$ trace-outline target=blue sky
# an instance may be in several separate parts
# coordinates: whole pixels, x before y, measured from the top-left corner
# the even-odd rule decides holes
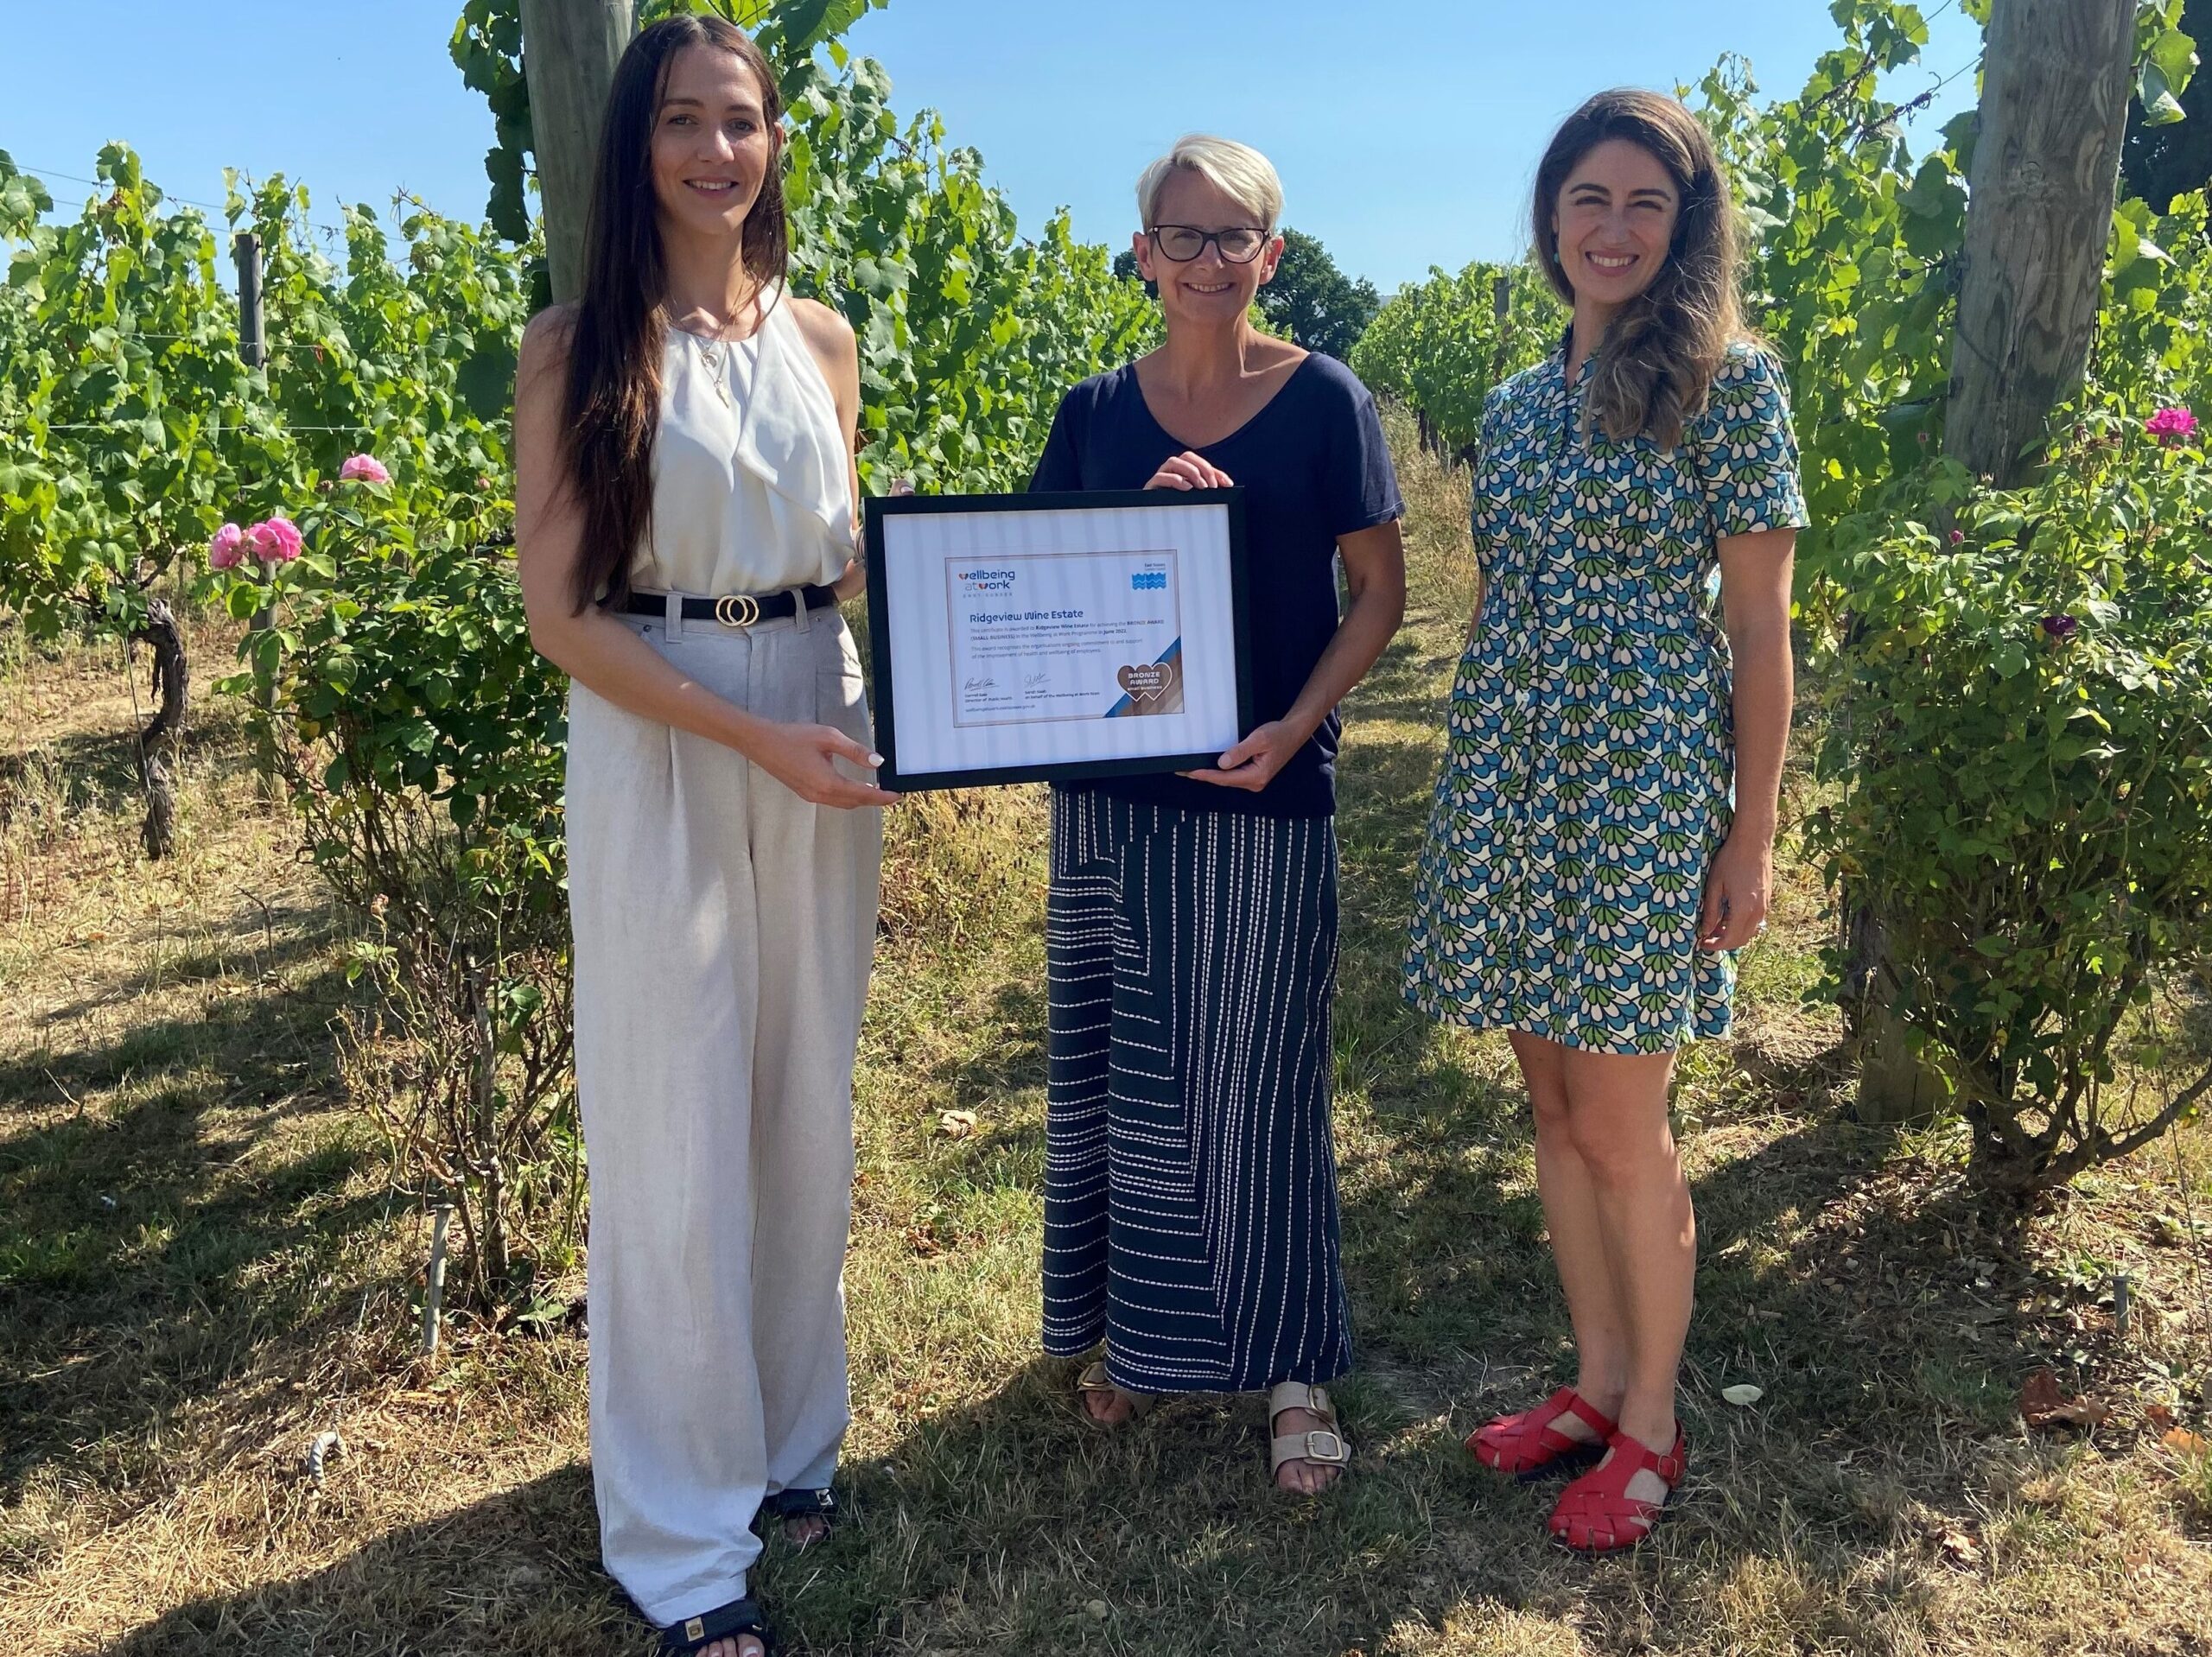
[[[1544,139],[1581,96],[1606,85],[1694,82],[1723,51],[1743,53],[1767,94],[1791,93],[1835,35],[1826,0],[1402,0],[1392,6],[1315,0],[895,0],[855,28],[850,43],[886,64],[900,112],[937,107],[952,143],[975,146],[1029,226],[1058,204],[1071,206],[1079,235],[1122,244],[1135,217],[1130,186],[1143,164],[1186,130],[1213,130],[1263,148],[1285,176],[1288,222],[1322,238],[1344,267],[1389,289],[1427,269],[1517,254],[1524,196]],[[307,182],[324,220],[340,200],[383,204],[404,187],[450,214],[480,214],[491,120],[446,54],[460,0],[378,0],[373,6],[296,0],[103,0],[96,16],[42,0],[0,0],[10,58],[0,105],[0,145],[73,206],[90,191],[53,175],[90,175],[100,144],[120,137],[141,151],[149,177],[179,197],[219,203],[225,164]],[[1921,69],[1900,77],[1894,94],[1909,97],[1973,61],[1980,34],[1947,0],[1923,0],[1933,35]],[[1974,96],[1971,74],[1954,81],[1917,130],[1927,135]]]

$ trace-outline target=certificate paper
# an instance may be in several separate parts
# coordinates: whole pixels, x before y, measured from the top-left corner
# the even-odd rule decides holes
[[[1241,497],[1234,491],[1165,492],[897,498],[868,502],[871,630],[878,733],[885,786],[913,789],[1185,769],[1211,765],[1250,727],[1242,629],[1243,534]]]
[[[944,560],[952,636],[945,668],[953,676],[954,722],[961,727],[1180,712],[1181,651],[1176,551],[1171,548],[1125,552],[1086,552],[1059,556],[1013,555],[978,560],[951,556]]]

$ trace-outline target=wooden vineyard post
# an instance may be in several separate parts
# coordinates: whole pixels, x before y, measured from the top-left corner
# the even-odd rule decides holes
[[[1489,377],[1490,385],[1494,388],[1503,377],[1508,353],[1508,327],[1510,316],[1512,280],[1510,275],[1503,272],[1494,277],[1492,283],[1492,299],[1496,340]]]
[[[540,187],[552,290],[556,303],[574,299],[581,292],[585,228],[601,121],[616,63],[634,32],[634,0],[522,0],[524,61],[530,97],[532,146]]]
[[[2133,68],[2136,0],[1996,0],[1988,25],[1946,425],[1945,453],[2002,486],[2019,485],[2031,470],[2054,410],[2081,388],[2094,339]],[[1860,914],[1854,923],[1853,952],[1867,987],[1857,1029],[1861,1074],[1855,1109],[1863,1121],[1900,1121],[1924,1117],[1942,1101],[1942,1082],[1916,1055],[1906,1030],[1892,1012],[1885,981],[1893,939],[1882,917]]]
[[[263,244],[257,232],[244,231],[233,234],[233,255],[238,285],[239,354],[243,362],[251,368],[265,369],[267,359],[266,330],[264,302]],[[273,733],[264,722],[258,739],[256,763],[264,794],[274,797],[276,755]],[[276,622],[273,599],[256,610],[248,624],[251,632],[267,632]],[[254,700],[265,716],[273,705],[273,690],[256,685]]]
[[[1970,178],[1970,200],[1945,444],[1946,453],[2003,486],[2022,482],[2055,408],[2080,390],[2093,342],[2131,91],[2136,0],[1997,0],[1988,28],[1983,98]]]
[[[233,237],[233,254],[238,289],[240,357],[250,366],[258,368],[266,365],[266,343],[263,302],[264,276],[261,240],[257,232],[238,232]]]

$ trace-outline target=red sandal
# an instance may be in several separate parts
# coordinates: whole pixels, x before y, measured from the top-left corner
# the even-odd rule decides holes
[[[1493,1419],[1469,1436],[1463,1444],[1483,1465],[1513,1477],[1517,1482],[1529,1482],[1555,1472],[1574,1470],[1599,1460],[1616,1426],[1571,1387],[1562,1387],[1536,1408]],[[1585,1423],[1597,1435],[1591,1441],[1575,1440],[1556,1431],[1552,1423],[1568,1413]]]
[[[1687,1469],[1688,1438],[1679,1427],[1672,1450],[1662,1455],[1624,1432],[1615,1432],[1607,1441],[1613,1452],[1611,1461],[1574,1480],[1565,1490],[1548,1522],[1552,1539],[1580,1553],[1600,1556],[1635,1548],[1649,1533],[1662,1510],[1674,1503]],[[1628,1496],[1627,1489],[1637,1472],[1649,1470],[1668,1484],[1667,1496],[1658,1503]]]

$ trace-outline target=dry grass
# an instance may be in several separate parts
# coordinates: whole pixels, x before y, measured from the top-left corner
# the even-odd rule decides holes
[[[1638,1557],[1591,1567],[1540,1543],[1544,1494],[1495,1484],[1456,1448],[1481,1415],[1548,1385],[1566,1354],[1522,1119],[1502,1044],[1427,1026],[1397,1002],[1395,959],[1471,568],[1465,550],[1465,482],[1403,448],[1416,567],[1414,617],[1354,708],[1344,801],[1345,954],[1336,1056],[1347,1245],[1362,1367],[1344,1393],[1361,1464],[1341,1494],[1302,1508],[1268,1495],[1256,1399],[1175,1400],[1123,1435],[1086,1431],[1067,1400],[1065,1368],[1035,1357],[1042,1123],[1041,800],[1031,790],[910,803],[893,824],[883,945],[860,1071],[861,1172],[849,1286],[856,1416],[847,1474],[854,1520],[804,1559],[772,1547],[760,1583],[791,1644],[819,1653],[1150,1652],[1562,1657],[1580,1653],[2202,1653],[2212,1619],[2212,1471],[2162,1444],[2154,1406],[2202,1426],[2212,1140],[2201,1128],[2086,1181],[2073,1200],[2028,1226],[1990,1222],[1964,1190],[1955,1134],[1853,1127],[1833,1019],[1802,1002],[1828,918],[1809,872],[1789,869],[1776,931],[1747,963],[1740,1037],[1686,1063],[1680,1106],[1707,1242],[1684,1406],[1697,1457],[1684,1506]],[[184,768],[182,858],[151,867],[137,858],[125,686],[114,659],[67,652],[10,661],[0,682],[0,1649],[175,1657],[644,1652],[648,1641],[595,1568],[580,1337],[459,1327],[434,1363],[412,1352],[420,1225],[388,1205],[372,1137],[340,1106],[325,1025],[342,995],[340,925],[293,860],[286,822],[257,799],[236,723],[207,703]],[[2040,1365],[2116,1413],[2086,1436],[2029,1433],[2015,1407],[2021,1378]],[[321,1430],[345,1436],[318,1486],[301,1457]],[[2112,1273],[2132,1279],[2131,1328],[2113,1326]],[[1740,1380],[1766,1389],[1752,1410],[1719,1399]],[[198,651],[204,685],[225,646],[211,633]]]

